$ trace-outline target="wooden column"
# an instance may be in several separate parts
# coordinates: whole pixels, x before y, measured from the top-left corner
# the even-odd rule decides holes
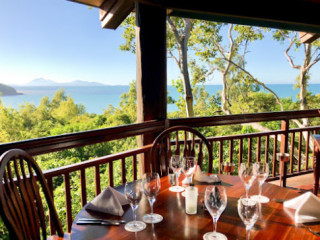
[[[314,169],[314,181],[313,192],[316,196],[318,193],[319,187],[320,163],[320,135],[314,135],[315,140],[314,141],[314,157],[313,155],[314,161],[313,167]]]
[[[280,149],[280,153],[288,153],[288,136],[289,124],[289,120],[283,120],[281,123],[281,130],[284,130],[285,132],[285,133],[281,135],[281,142]],[[285,187],[286,187],[286,183],[287,167],[287,158],[279,158],[280,170],[280,185],[282,180],[282,186]]]
[[[167,74],[166,70],[167,66],[166,59],[166,9],[159,8],[138,3],[136,3],[136,45],[137,67],[137,100],[138,108],[137,117],[138,122],[143,122],[153,120],[163,120],[167,118]],[[146,145],[152,143],[155,137],[159,133],[152,133],[150,134],[146,134],[139,138],[139,146]],[[146,171],[150,171],[150,159],[149,154],[145,154],[140,165],[140,174]]]

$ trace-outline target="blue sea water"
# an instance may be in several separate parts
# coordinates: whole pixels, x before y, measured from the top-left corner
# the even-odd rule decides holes
[[[110,104],[116,107],[119,104],[121,95],[129,90],[129,86],[122,86],[76,87],[63,87],[67,96],[68,94],[74,99],[75,103],[82,103],[86,108],[87,112],[101,114],[103,111]],[[23,95],[9,96],[1,96],[2,101],[6,106],[10,106],[14,108],[19,108],[19,105],[29,102],[38,106],[42,97],[48,96],[51,100],[54,94],[60,87],[52,86],[43,87],[20,86],[15,87],[18,92],[23,93]],[[267,86],[273,90],[280,97],[290,97],[295,101],[299,90],[293,88],[294,84],[268,84]],[[211,94],[215,93],[222,90],[222,85],[206,85],[206,90]],[[309,84],[308,90],[312,92],[312,94],[320,94],[320,84]],[[174,87],[168,86],[169,95],[173,97],[173,99],[178,99],[179,94]],[[176,106],[171,104],[172,105],[168,105],[168,111],[171,112],[177,110]]]

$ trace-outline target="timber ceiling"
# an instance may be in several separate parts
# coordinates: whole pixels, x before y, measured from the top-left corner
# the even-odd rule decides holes
[[[240,24],[279,28],[314,33],[320,33],[320,19],[319,15],[320,9],[320,0],[269,0],[265,1],[241,0],[196,0],[198,1],[190,0],[103,0],[70,0],[72,1],[100,8],[100,18],[102,22],[102,27],[116,29],[121,23],[134,9],[135,2],[156,6],[170,10],[170,15],[197,19],[217,21]]]

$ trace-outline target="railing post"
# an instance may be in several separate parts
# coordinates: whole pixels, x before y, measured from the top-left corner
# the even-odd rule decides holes
[[[282,120],[281,123],[281,130],[285,131],[285,133],[281,135],[280,153],[288,153],[288,136],[289,124],[289,120]],[[280,169],[281,169],[280,176],[280,185],[282,179],[282,186],[285,187],[286,187],[286,183],[287,167],[287,162],[283,161],[280,160],[282,158],[279,158]]]
[[[320,151],[319,147],[320,141],[320,135],[314,135],[315,140],[314,141],[314,155],[313,153],[314,161],[313,165],[314,171],[314,183],[313,192],[316,196],[318,194],[319,186],[319,180],[320,162]]]

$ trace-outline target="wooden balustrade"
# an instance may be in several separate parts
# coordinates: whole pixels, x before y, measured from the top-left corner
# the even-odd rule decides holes
[[[38,155],[103,142],[157,132],[164,130],[166,126],[184,125],[196,127],[208,127],[222,125],[242,124],[254,122],[282,121],[282,126],[280,130],[265,132],[260,132],[237,135],[225,136],[206,136],[213,149],[213,164],[207,164],[213,167],[212,171],[222,173],[221,165],[223,161],[228,161],[236,163],[235,175],[237,171],[237,166],[244,162],[266,161],[272,164],[269,180],[274,180],[279,178],[279,164],[275,156],[279,152],[288,151],[290,155],[287,177],[291,177],[297,175],[312,172],[314,165],[314,161],[310,161],[310,144],[313,144],[312,134],[320,131],[320,126],[292,129],[289,128],[289,120],[300,118],[310,118],[319,117],[319,110],[307,110],[305,111],[296,111],[272,113],[247,114],[241,115],[204,117],[183,119],[171,119],[164,121],[154,121],[143,123],[76,133],[4,144],[0,144],[0,153],[12,148],[21,148],[33,155]],[[101,182],[107,181],[100,173],[103,166],[106,166],[107,175],[108,181],[107,185],[114,187],[119,179],[115,179],[114,164],[119,161],[121,174],[119,176],[121,185],[129,180],[138,179],[139,164],[140,164],[138,156],[142,154],[149,155],[151,146],[149,145],[140,148],[127,150],[122,152],[85,161],[45,171],[44,174],[48,181],[49,187],[52,193],[54,192],[54,179],[58,177],[63,177],[65,192],[65,202],[66,208],[67,230],[71,230],[72,218],[72,198],[70,176],[75,173],[79,174],[79,179],[81,195],[81,205],[82,207],[89,201],[87,191],[87,180],[86,169],[94,168],[94,174],[95,196],[101,192]],[[132,161],[132,171],[129,175],[126,168],[127,161]],[[130,174],[133,179],[126,179]],[[172,145],[180,143],[172,141]],[[204,158],[206,153],[203,152]]]

